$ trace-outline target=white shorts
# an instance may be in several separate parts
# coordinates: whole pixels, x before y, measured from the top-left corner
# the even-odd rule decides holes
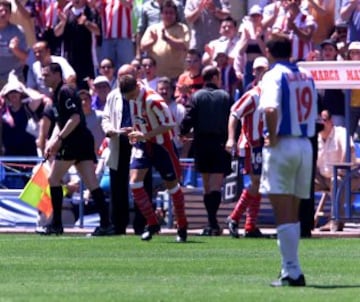
[[[312,156],[312,147],[309,139],[296,137],[281,137],[275,147],[263,147],[263,163],[260,184],[260,193],[265,194],[286,194],[293,195],[301,199],[305,199],[310,197],[312,169],[312,165],[313,161]]]

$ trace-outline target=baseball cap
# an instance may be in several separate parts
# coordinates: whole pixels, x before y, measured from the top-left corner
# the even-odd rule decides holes
[[[252,15],[262,15],[262,8],[258,5],[256,4],[254,5],[250,8],[249,13],[250,17]]]
[[[322,48],[326,45],[330,45],[333,46],[336,50],[338,49],[337,46],[336,42],[334,40],[330,39],[326,39],[322,41],[320,45],[321,49]]]
[[[335,22],[335,27],[340,28],[347,28],[348,26],[346,22],[341,19],[337,19]]]
[[[0,93],[0,95],[4,97],[5,96],[9,93],[13,91],[15,91],[24,94],[23,86],[22,86],[20,82],[16,81],[11,81],[13,82],[9,82],[6,84],[4,86]]]
[[[109,81],[106,77],[101,75],[102,76],[97,76],[94,80],[93,85],[102,84],[100,83],[105,83],[109,85],[109,87],[111,86]]]
[[[354,41],[350,43],[348,47],[349,52],[351,50],[360,50],[360,41]]]
[[[253,65],[253,69],[259,68],[260,67],[267,68],[269,67],[269,63],[267,58],[262,56],[258,57],[254,60]]]

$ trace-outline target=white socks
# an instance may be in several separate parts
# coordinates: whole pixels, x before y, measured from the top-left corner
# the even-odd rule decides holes
[[[296,223],[291,223],[279,225],[277,228],[277,236],[278,238],[277,242],[279,247],[282,258],[282,265],[281,276],[284,277],[288,276],[293,279],[297,279],[302,272],[300,266],[298,258],[298,248],[300,237],[300,222]]]

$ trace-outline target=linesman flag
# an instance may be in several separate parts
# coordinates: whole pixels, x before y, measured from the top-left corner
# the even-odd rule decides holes
[[[24,188],[19,197],[19,199],[38,209],[42,212],[48,217],[52,214],[52,206],[50,193],[50,189],[48,180],[49,173],[43,162],[41,163]]]

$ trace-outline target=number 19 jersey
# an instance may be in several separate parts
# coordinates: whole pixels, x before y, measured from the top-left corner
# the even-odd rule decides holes
[[[317,115],[317,93],[315,87],[314,81],[309,73],[292,63],[286,62],[277,62],[264,76],[262,82],[262,92],[260,98],[260,109],[272,108],[276,108],[278,113],[277,135],[282,136],[311,137],[315,135],[315,126]]]

